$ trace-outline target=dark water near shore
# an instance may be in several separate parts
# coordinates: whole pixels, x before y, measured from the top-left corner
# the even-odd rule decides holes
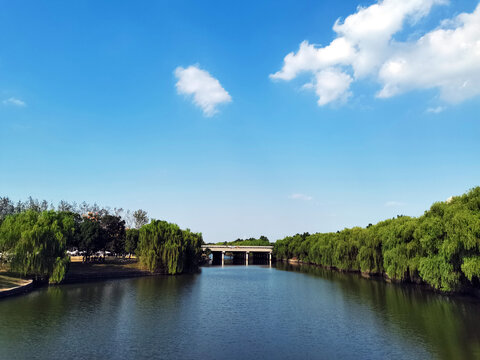
[[[257,266],[231,266],[203,268],[201,274],[172,277],[149,277],[67,285],[36,290],[28,295],[0,300],[0,359],[239,359],[253,358],[296,359],[480,359],[480,302],[467,298],[450,298],[414,288],[399,286],[307,266],[291,267],[279,264],[277,268]]]

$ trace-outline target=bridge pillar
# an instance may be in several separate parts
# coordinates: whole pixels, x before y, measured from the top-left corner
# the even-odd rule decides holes
[[[224,266],[224,261],[225,251],[222,251],[222,266]]]
[[[272,254],[270,251],[269,256],[269,264],[271,267],[272,259]]]
[[[249,261],[249,253],[247,250],[246,255],[246,264],[248,267]]]

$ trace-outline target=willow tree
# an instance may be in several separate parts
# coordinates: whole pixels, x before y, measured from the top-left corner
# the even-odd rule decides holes
[[[187,229],[183,233],[186,244],[186,249],[184,253],[184,273],[185,271],[189,272],[196,271],[202,255],[202,249],[201,247],[203,243],[203,238],[201,233],[194,233]]]
[[[10,270],[26,276],[31,276],[38,280],[47,279],[52,283],[57,283],[63,280],[70,260],[66,254],[67,239],[72,236],[75,231],[75,224],[73,216],[69,213],[50,211],[39,212],[30,210],[18,214],[7,216],[0,227],[0,249],[8,255]]]
[[[476,187],[463,195],[454,197],[444,202],[437,202],[419,218],[401,216],[362,228],[345,229],[335,233],[315,234],[304,237],[297,235],[278,240],[274,245],[274,254],[279,259],[294,258],[315,264],[351,271],[362,271],[367,273],[384,274],[393,280],[421,283],[425,283],[435,289],[446,292],[459,291],[471,288],[480,288],[480,187]]]
[[[137,248],[137,254],[141,266],[153,272],[162,272],[170,274],[176,274],[191,270],[197,266],[201,249],[201,234],[194,234],[189,231],[183,231],[175,224],[169,223],[165,221],[152,220],[150,224],[144,225],[139,231],[139,236]]]

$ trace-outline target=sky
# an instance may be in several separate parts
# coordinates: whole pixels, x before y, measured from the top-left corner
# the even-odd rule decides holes
[[[0,194],[16,201],[30,196],[55,202],[65,200],[147,211],[151,218],[166,220],[201,233],[207,243],[266,235],[272,241],[297,233],[338,231],[346,227],[363,226],[399,215],[419,216],[433,204],[480,185],[480,9],[478,0],[286,1],[80,1],[0,1]]]

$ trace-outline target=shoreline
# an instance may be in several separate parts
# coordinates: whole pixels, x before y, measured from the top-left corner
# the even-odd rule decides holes
[[[49,284],[52,286],[60,286],[66,284],[72,284],[90,282],[114,279],[120,279],[140,277],[156,276],[163,275],[167,275],[163,273],[155,273],[139,271],[138,272],[124,273],[112,273],[108,272],[89,275],[76,275],[67,277],[59,284]]]
[[[311,266],[340,273],[358,274],[362,278],[368,280],[375,280],[384,282],[390,284],[414,288],[427,291],[444,296],[456,298],[469,298],[477,300],[480,300],[480,289],[467,289],[463,291],[451,292],[443,292],[433,288],[425,283],[419,283],[408,281],[399,281],[390,279],[386,274],[372,273],[368,273],[357,270],[344,270],[329,266],[325,266],[307,262],[296,259],[276,259],[276,261],[294,266]]]
[[[0,292],[0,299],[12,296],[23,294],[28,292],[32,290],[34,286],[34,281],[30,279],[27,280],[23,279],[17,279],[20,280],[25,283],[20,285],[8,288],[1,289]]]
[[[69,270],[64,279],[59,285],[66,284],[77,283],[101,280],[115,279],[133,277],[141,277],[146,276],[161,275],[161,273],[154,273],[138,268],[138,262],[135,260],[97,262],[93,263],[71,262],[69,266]]]
[[[23,280],[25,284],[3,290],[0,291],[0,300],[17,295],[27,294],[34,289],[46,286],[58,286],[70,284],[76,284],[107,280],[122,279],[140,277],[158,276],[167,274],[160,272],[152,272],[140,269],[136,266],[138,262],[129,260],[125,262],[116,261],[103,263],[91,263],[71,262],[69,271],[66,275],[64,280],[59,284],[49,284],[45,281],[36,281],[29,279],[12,278],[12,279]]]

